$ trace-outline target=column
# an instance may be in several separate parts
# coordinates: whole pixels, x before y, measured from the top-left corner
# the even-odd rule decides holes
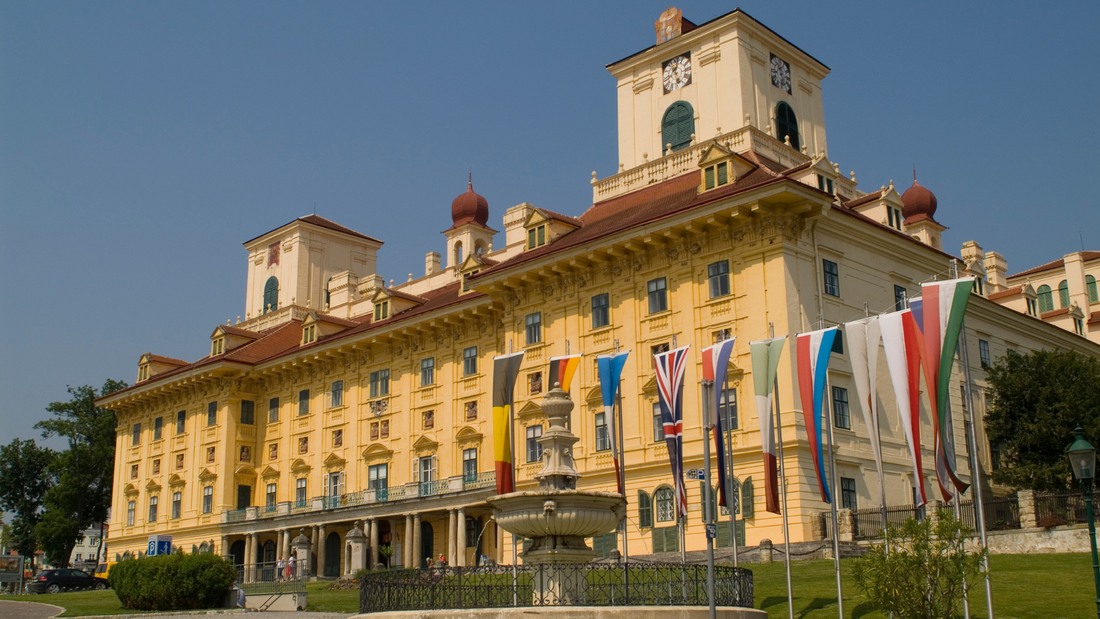
[[[318,530],[318,536],[315,543],[317,551],[317,565],[314,574],[320,577],[324,576],[325,556],[325,525],[319,525]]]
[[[251,569],[249,565],[251,556],[252,538],[251,534],[245,534],[245,548],[244,555],[242,558],[242,578],[245,583],[251,582]]]
[[[445,533],[444,551],[448,562],[452,565],[454,564],[455,544],[455,532],[456,514],[454,510],[447,510],[447,525]]]
[[[284,538],[283,531],[276,530],[276,553],[275,558],[276,562],[283,557],[284,547]]]
[[[422,556],[421,551],[422,544],[421,533],[421,517],[420,513],[416,513],[413,517],[414,544],[412,548],[413,554],[413,560],[412,567],[415,569],[419,569],[421,565],[421,560]]]
[[[251,558],[252,568],[253,573],[252,578],[254,582],[258,580],[260,574],[258,565],[262,557],[261,552],[262,548],[260,542],[260,538],[259,533],[252,533],[252,550],[253,554]]]
[[[282,557],[284,561],[288,561],[290,557],[291,551],[291,531],[287,529],[283,531],[283,550]]]
[[[365,544],[363,562],[368,570],[373,569],[373,565],[370,562],[370,557],[371,553],[370,548],[370,532],[372,521],[368,519],[364,519],[362,525],[365,538],[364,542]]]
[[[315,557],[319,557],[318,543],[319,537],[319,531],[318,526],[312,526],[310,566],[310,575],[317,576],[317,567]]]
[[[457,535],[454,565],[459,566],[466,566],[466,549],[467,545],[466,532],[466,522],[465,507],[457,509]]]
[[[220,539],[220,554],[224,556],[229,555],[229,545],[227,536],[222,536]]]
[[[370,564],[367,568],[373,570],[378,563],[379,535],[378,527],[376,522],[372,520],[370,523]]]
[[[411,514],[406,516],[405,523],[405,538],[402,558],[403,567],[408,568],[412,565],[412,553],[411,549],[413,544],[413,518]]]

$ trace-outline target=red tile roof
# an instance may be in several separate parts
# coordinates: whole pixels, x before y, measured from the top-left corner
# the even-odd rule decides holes
[[[880,200],[885,196],[886,190],[881,190],[872,192],[862,197],[850,200],[842,203],[844,207],[851,209]]]
[[[248,240],[243,244],[247,245],[253,241],[292,224],[296,222],[302,222],[307,223],[352,236],[380,243],[382,243],[382,241],[356,231],[314,214],[303,216],[258,236]]]
[[[421,296],[415,295],[390,288],[384,287],[382,290],[387,294],[393,297],[404,299],[418,304],[422,304],[426,302],[426,298]]]
[[[997,292],[988,294],[988,300],[996,300],[1016,296],[1022,292],[1024,286],[1020,285]]]
[[[1010,279],[1026,276],[1050,270],[1058,269],[1064,267],[1064,258],[1062,258],[1024,271],[1007,277]],[[1082,260],[1086,262],[1098,259],[1100,259],[1100,251],[1082,251]]]
[[[319,313],[315,313],[316,320],[347,327],[356,327],[363,323],[360,321],[345,319],[327,314]],[[364,315],[364,321],[366,321],[366,317]]]
[[[252,339],[256,339],[261,336],[257,332],[230,325],[219,325],[220,328],[224,330],[226,334],[244,337]]]
[[[1040,316],[1041,319],[1045,320],[1056,317],[1069,314],[1069,308],[1062,308],[1043,313]]]
[[[150,362],[174,365],[188,365],[189,362],[182,360],[154,354],[150,353],[147,353]]]
[[[562,214],[543,208],[536,207],[537,210],[541,212],[550,219],[562,222],[576,227],[580,227],[584,224],[580,220],[574,217]]]

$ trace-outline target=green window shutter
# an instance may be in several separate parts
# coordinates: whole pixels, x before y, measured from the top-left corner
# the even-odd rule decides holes
[[[529,240],[528,238],[528,248],[531,249],[536,246],[536,230],[533,228],[528,231]]]
[[[652,498],[646,492],[639,490],[638,492],[639,528],[653,528],[653,511]]]
[[[742,513],[744,518],[754,518],[754,505],[753,486],[752,477],[746,479],[742,482],[741,493],[742,494],[741,507]]]
[[[266,313],[278,308],[278,290],[279,286],[277,278],[272,276],[265,283],[263,299],[263,305],[260,313]]]
[[[1043,285],[1038,288],[1037,292],[1039,309],[1040,313],[1048,312],[1054,310],[1053,303],[1052,291],[1049,285]]]
[[[665,536],[665,542],[666,552],[679,552],[679,528],[676,526],[672,526],[664,528]]]
[[[727,548],[732,546],[731,522],[727,521],[723,521],[718,523],[716,527],[717,531],[716,544],[715,544],[717,548]]]
[[[745,538],[745,520],[737,520],[737,542],[739,547],[743,547],[746,545]]]
[[[691,142],[691,135],[695,132],[694,123],[694,113],[691,105],[683,101],[677,101],[670,105],[662,118],[661,129],[662,142],[661,147],[661,152],[664,156],[666,145],[671,144],[674,151],[687,147]]]
[[[1068,280],[1062,280],[1059,284],[1058,289],[1059,293],[1060,305],[1061,308],[1067,308],[1070,304],[1070,297],[1068,287]]]
[[[705,169],[705,188],[709,190],[714,188],[715,184],[715,171],[713,166]]]
[[[717,177],[718,175],[717,183],[719,186],[728,183],[728,164],[724,162],[718,164],[717,169]]]
[[[1098,295],[1098,291],[1096,279],[1093,275],[1086,275],[1086,285],[1088,298],[1091,304],[1092,303],[1100,302],[1100,295]]]
[[[664,547],[664,540],[663,529],[655,529],[657,528],[651,530],[651,539],[652,553],[656,554],[665,552]]]

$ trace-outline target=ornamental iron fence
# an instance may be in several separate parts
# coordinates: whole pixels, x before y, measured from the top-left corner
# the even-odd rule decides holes
[[[237,564],[237,586],[243,590],[247,595],[256,594],[293,593],[304,591],[304,582],[302,578],[300,565],[295,564],[292,568],[287,561],[281,567],[278,562],[266,562],[250,564]]]
[[[1056,526],[1087,523],[1086,510],[1086,505],[1083,492],[1057,492],[1035,493],[1036,521],[1040,527],[1048,528]],[[1092,498],[1095,508],[1100,497],[1100,491],[1094,491]]]
[[[622,606],[645,605],[707,606],[707,566],[670,563],[588,563],[584,564],[539,564],[394,570],[366,573],[360,579],[360,613],[418,610],[554,606]],[[753,607],[753,580],[751,570],[727,566],[715,566],[715,599],[718,606]]]

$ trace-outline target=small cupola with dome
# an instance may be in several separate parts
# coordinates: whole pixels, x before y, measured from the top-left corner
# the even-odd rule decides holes
[[[902,194],[902,215],[907,233],[924,243],[936,249],[942,249],[941,234],[947,228],[938,222],[934,218],[938,205],[937,199],[933,192],[918,183],[915,171],[913,185]]]
[[[451,210],[453,226],[444,232],[447,237],[447,267],[459,267],[469,253],[485,254],[489,251],[496,231],[488,227],[487,223],[489,215],[487,199],[473,191],[471,174],[466,191],[458,196],[452,202]]]

